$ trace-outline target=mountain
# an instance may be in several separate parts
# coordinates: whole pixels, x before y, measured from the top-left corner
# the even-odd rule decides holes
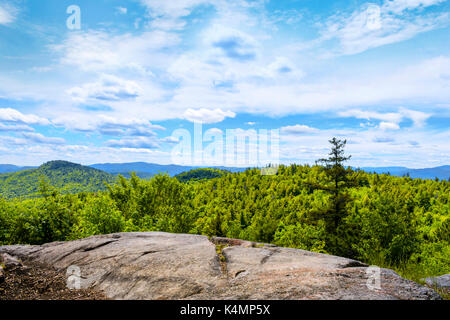
[[[228,171],[233,172],[241,172],[246,170],[246,168],[220,167],[201,167],[173,165],[164,165],[151,163],[139,162],[133,163],[112,163],[96,164],[90,165],[90,167],[98,169],[114,175],[121,174],[128,178],[130,172],[135,172],[139,177],[143,178],[147,178],[155,175],[159,173],[167,173],[172,177],[184,172],[196,169],[209,168]]]
[[[41,181],[43,178],[49,181],[50,185],[60,189],[62,193],[92,192],[105,189],[105,183],[112,183],[116,180],[114,176],[100,170],[65,161],[50,161],[37,168],[4,174],[0,174],[0,195],[7,198],[26,197],[30,197],[38,195]]]
[[[37,168],[35,167],[23,167],[7,164],[0,164],[0,174],[4,173],[8,173],[20,171],[30,169]]]
[[[405,176],[409,174],[410,178],[433,179],[438,178],[441,180],[446,180],[450,178],[450,165],[446,165],[448,166],[443,166],[431,168],[416,169],[412,169],[404,167],[364,167],[360,169],[369,172],[374,172],[379,174],[388,173],[392,175],[401,176]]]

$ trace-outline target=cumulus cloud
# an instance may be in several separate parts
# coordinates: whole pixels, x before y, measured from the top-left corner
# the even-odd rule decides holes
[[[159,130],[163,131],[167,129],[162,126],[154,124],[145,118],[123,117],[112,115],[98,114],[94,116],[87,114],[77,114],[77,117],[71,117],[65,116],[54,119],[53,122],[55,125],[64,127],[70,130],[87,133],[97,132],[104,135],[111,136],[156,136],[155,130]]]
[[[29,142],[41,144],[59,145],[65,143],[65,140],[62,138],[47,137],[39,133],[22,133],[22,136],[26,138]]]
[[[4,145],[11,146],[22,146],[27,144],[27,140],[26,139],[8,136],[6,136],[0,135],[0,143]],[[5,152],[6,151],[10,151],[11,150],[7,148],[3,148]]]
[[[0,108],[0,121],[9,122],[14,122],[32,125],[48,125],[51,123],[48,119],[31,114],[24,114],[15,109],[9,108]]]
[[[2,123],[0,123],[0,131],[3,132],[12,132],[16,131],[19,132],[34,131],[34,129],[33,128],[26,125],[6,125]]]
[[[139,96],[142,89],[136,82],[129,80],[125,80],[112,75],[102,75],[99,81],[92,83],[88,83],[80,87],[76,87],[69,90],[68,94],[72,96],[75,101],[84,102],[91,100],[106,101],[117,101],[135,99]]]
[[[399,130],[400,128],[400,127],[397,123],[389,122],[384,122],[384,121],[379,124],[379,128],[382,130]]]
[[[319,130],[315,128],[310,127],[305,125],[301,125],[297,124],[298,125],[290,126],[286,126],[281,128],[281,133],[288,134],[297,135],[310,134],[319,132]]]
[[[233,118],[237,115],[233,112],[229,111],[223,111],[220,109],[211,110],[202,108],[203,109],[188,109],[184,114],[184,118],[192,122],[200,122],[206,124],[217,123],[221,122],[227,118]]]

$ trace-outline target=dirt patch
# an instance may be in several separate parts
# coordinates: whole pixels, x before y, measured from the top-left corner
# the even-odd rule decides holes
[[[0,285],[0,300],[108,300],[108,298],[100,292],[89,290],[71,290],[67,288],[65,275],[55,270],[39,264],[29,262],[25,262],[23,266],[16,266],[5,269],[5,279]]]

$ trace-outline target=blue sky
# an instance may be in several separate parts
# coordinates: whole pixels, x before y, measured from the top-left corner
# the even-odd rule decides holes
[[[204,131],[279,129],[280,134],[280,163],[311,163],[327,154],[327,140],[334,136],[347,138],[353,166],[405,166],[416,168],[450,164],[450,0],[384,0],[362,1],[294,0],[290,1],[270,0],[133,0],[127,1],[89,0],[3,0],[0,4],[0,162],[22,165],[38,165],[48,160],[61,159],[82,163],[147,161],[167,164],[174,162],[173,151],[177,144],[173,131],[184,128],[193,134],[194,122],[203,122]],[[80,29],[67,28],[67,8],[74,4],[80,8]]]

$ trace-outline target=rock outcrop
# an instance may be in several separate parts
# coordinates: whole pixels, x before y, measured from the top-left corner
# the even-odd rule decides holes
[[[431,289],[402,278],[391,270],[383,269],[378,270],[380,275],[377,283],[377,269],[373,270],[363,263],[349,259],[295,249],[281,248],[270,245],[220,238],[209,239],[204,236],[151,232],[147,233],[125,233],[97,236],[75,241],[51,243],[40,246],[8,246],[0,247],[0,253],[5,253],[20,258],[25,264],[34,262],[49,266],[65,274],[68,270],[72,277],[78,277],[80,287],[103,291],[107,297],[114,299],[192,299],[198,300],[235,299],[440,299],[440,296]]]
[[[0,264],[4,266],[5,268],[9,268],[18,266],[22,266],[22,263],[16,258],[12,256],[7,253],[4,253],[0,254]]]
[[[450,274],[446,274],[438,277],[429,277],[425,279],[426,283],[430,286],[434,287],[448,291],[450,291]]]

